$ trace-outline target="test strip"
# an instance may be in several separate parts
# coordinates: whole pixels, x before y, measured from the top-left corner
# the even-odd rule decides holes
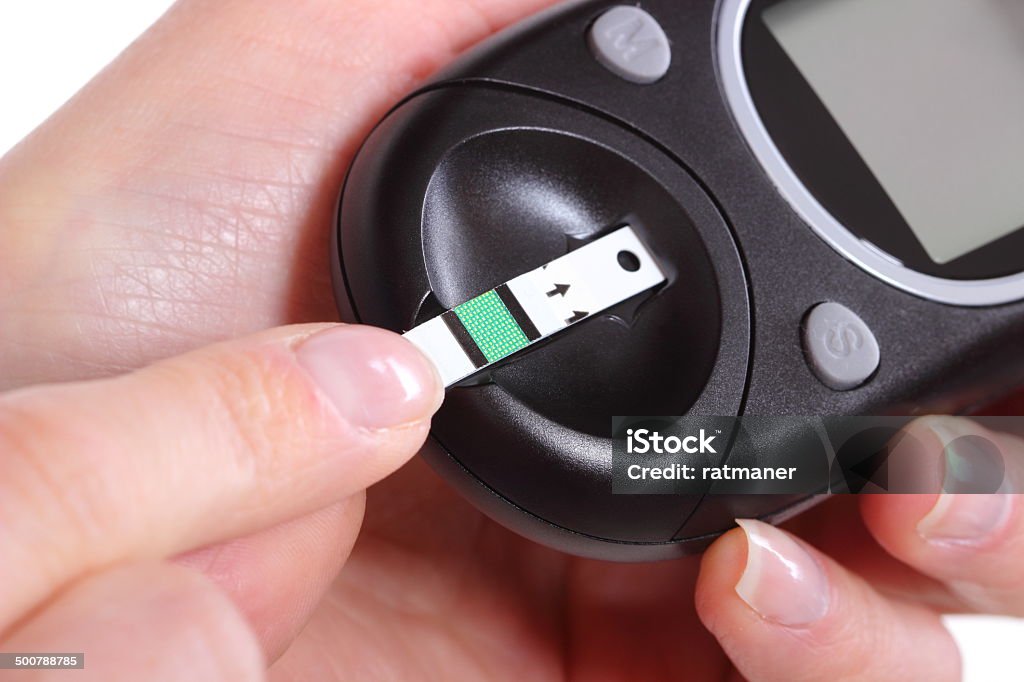
[[[403,334],[434,362],[446,387],[454,384],[489,366],[525,349],[537,342],[664,282],[666,278],[653,257],[630,226],[626,226],[469,300]]]

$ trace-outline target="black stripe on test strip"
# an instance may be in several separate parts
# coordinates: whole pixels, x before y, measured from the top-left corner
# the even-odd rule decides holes
[[[488,361],[471,336],[455,312],[450,309],[441,315],[442,320],[448,328],[459,345],[473,364],[475,368],[480,368],[488,364]]]
[[[519,326],[528,340],[532,342],[540,338],[540,334],[535,325],[526,313],[522,306],[506,284],[502,284],[495,288],[495,291],[515,321]]]

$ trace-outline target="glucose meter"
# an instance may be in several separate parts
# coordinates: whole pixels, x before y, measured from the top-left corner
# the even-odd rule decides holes
[[[1019,383],[1024,373],[1024,102],[1024,4],[1003,1],[915,0],[651,0],[635,4],[587,1],[560,6],[490,39],[398,104],[374,129],[352,162],[341,194],[333,251],[336,294],[344,317],[402,332],[435,361],[450,387],[425,453],[437,471],[487,514],[528,537],[575,554],[621,560],[668,558],[699,550],[741,516],[779,521],[814,501],[807,492],[741,495],[709,475],[672,494],[644,494],[613,484],[613,455],[624,418],[639,415],[681,415],[712,420],[783,415],[906,415],[963,411]],[[708,427],[691,463],[704,471],[792,471],[770,448],[730,450],[728,429]]]

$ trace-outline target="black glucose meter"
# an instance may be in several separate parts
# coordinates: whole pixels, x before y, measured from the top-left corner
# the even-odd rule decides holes
[[[743,516],[776,521],[808,505],[809,495],[717,495],[712,483],[683,495],[623,494],[611,486],[613,417],[628,415],[754,416],[789,415],[907,415],[964,411],[1020,383],[1024,372],[1024,36],[1024,4],[997,0],[646,0],[636,5],[593,0],[559,6],[491,39],[396,106],[375,128],[354,160],[342,191],[334,249],[336,295],[344,317],[414,335],[452,363],[452,386],[434,422],[428,457],[436,469],[487,514],[528,537],[576,554],[622,560],[659,559],[697,551]]]

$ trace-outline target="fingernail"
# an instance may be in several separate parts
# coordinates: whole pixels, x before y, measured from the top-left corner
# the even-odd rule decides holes
[[[917,529],[920,536],[929,541],[962,544],[980,544],[1001,530],[1009,519],[1012,496],[1007,494],[951,494],[943,493],[938,496],[935,504],[918,524]]]
[[[926,424],[942,448],[944,465],[943,488],[931,510],[917,524],[918,535],[927,540],[940,543],[979,544],[1000,530],[1010,516],[1011,495],[995,493],[1004,484],[1005,466],[1000,449],[988,436],[988,431],[970,420],[956,417],[937,416],[928,418]]]
[[[391,332],[366,326],[350,325],[334,327],[318,333],[301,343],[296,351],[298,361],[333,403],[341,415],[352,425],[372,429],[395,427],[429,418],[438,408],[443,398],[443,390],[436,369],[410,342]]]
[[[735,588],[740,598],[762,617],[769,621],[790,627],[806,626],[822,618],[828,611],[830,602],[829,583],[819,563],[800,545],[785,533],[765,523],[752,520],[737,520],[747,539],[747,560],[743,573]]]
[[[947,493],[996,493],[1004,483],[1006,467],[1001,450],[991,438],[988,431],[971,420],[957,417],[938,416],[927,418],[925,423],[943,448],[943,491]]]

